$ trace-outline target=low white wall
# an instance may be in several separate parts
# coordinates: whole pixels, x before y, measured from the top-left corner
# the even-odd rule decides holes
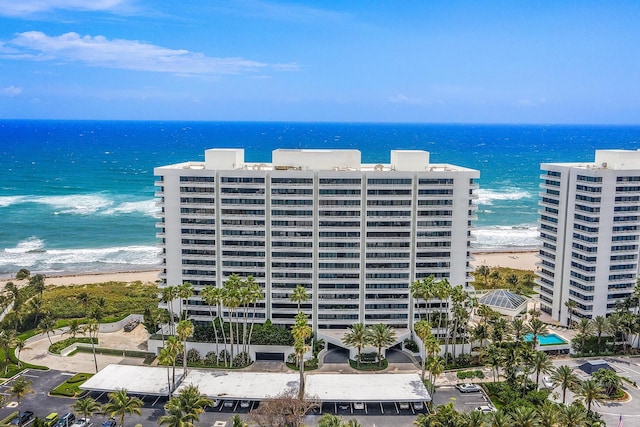
[[[99,325],[99,332],[103,333],[114,332],[121,330],[128,322],[138,320],[141,324],[144,320],[144,316],[140,314],[131,314],[123,319],[117,322],[102,324]]]
[[[260,345],[251,345],[249,348],[249,354],[252,360],[256,361],[256,353],[284,353],[285,362],[289,354],[295,354],[294,346]],[[187,341],[187,351],[194,349],[198,350],[201,358],[204,358],[208,352],[212,351],[219,353],[225,349],[224,343],[219,343],[216,351],[216,344],[211,342],[191,342]],[[148,352],[154,352],[157,356],[163,347],[162,339],[148,339]],[[234,344],[234,355],[238,354],[237,348],[242,352],[242,345],[236,347]],[[230,345],[227,345],[227,350],[230,351]],[[310,352],[305,355],[305,358],[312,353]]]

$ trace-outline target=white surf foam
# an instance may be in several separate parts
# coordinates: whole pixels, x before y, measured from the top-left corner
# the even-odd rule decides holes
[[[537,246],[539,233],[536,226],[530,225],[524,225],[520,226],[501,226],[482,228],[472,231],[476,239],[474,246],[480,249],[499,248],[533,248]]]
[[[100,210],[112,205],[113,201],[101,194],[74,194],[76,195],[53,196],[45,196],[33,197],[30,201],[41,204],[49,205],[54,209],[56,214],[65,214],[88,215],[93,214]]]
[[[132,246],[97,248],[58,249],[46,249],[41,239],[34,237],[19,243],[15,248],[8,248],[0,251],[0,273],[14,273],[20,268],[27,268],[33,271],[45,272],[64,271],[89,271],[114,270],[121,266],[125,268],[132,268],[146,266],[156,267],[159,263],[159,249],[155,246]]]
[[[516,188],[510,189],[503,191],[497,191],[486,189],[478,189],[477,193],[478,195],[477,204],[482,205],[492,205],[494,200],[514,200],[529,199],[533,197],[532,193]]]
[[[114,207],[103,210],[98,213],[106,215],[126,214],[137,213],[153,217],[159,212],[154,199],[149,200],[140,201],[132,202],[124,202]]]
[[[0,196],[0,207],[6,207],[23,202],[25,200],[25,196]]]

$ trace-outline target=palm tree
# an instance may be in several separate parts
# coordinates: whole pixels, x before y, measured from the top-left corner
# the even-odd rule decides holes
[[[538,344],[538,337],[546,335],[550,332],[549,331],[546,324],[539,319],[535,318],[530,321],[528,326],[528,330],[532,335],[532,345],[534,350]]]
[[[158,423],[160,426],[165,425],[168,427],[196,427],[190,420],[190,416],[182,412],[176,407],[169,407],[167,403],[165,406],[165,415],[160,416],[158,419]]]
[[[568,321],[569,325],[568,323],[569,328],[572,328],[573,325],[572,320],[573,313],[574,311],[577,307],[577,302],[569,299],[569,300],[564,303],[565,306],[568,310],[568,314],[569,316]]]
[[[82,325],[79,319],[72,319],[67,328],[67,330],[62,334],[68,334],[72,337],[70,338],[74,338],[76,337],[78,333],[80,333],[82,329]]]
[[[426,313],[426,308],[428,296],[428,289],[426,283],[427,279],[433,281],[433,275],[428,278],[423,278],[425,279],[415,281],[411,283],[409,288],[412,298],[417,302],[413,304],[418,304],[417,310],[420,314],[420,309],[419,300],[423,299],[425,303],[425,315]]]
[[[562,391],[562,403],[564,404],[566,400],[566,390],[571,388],[578,384],[579,380],[573,369],[565,365],[561,365],[551,374],[551,378],[553,383],[561,387]]]
[[[511,325],[511,329],[514,341],[517,343],[520,343],[524,341],[524,338],[527,332],[528,327],[527,326],[522,319],[514,319]]]
[[[240,277],[233,273],[224,283],[223,287],[224,291],[222,296],[223,298],[223,305],[228,308],[229,318],[230,351],[231,359],[231,366],[233,366],[234,350],[234,343],[233,320],[234,314],[240,304],[239,290],[241,286],[241,281]]]
[[[170,336],[166,342],[166,347],[165,347],[172,356],[172,374],[173,379],[172,381],[174,389],[176,382],[175,379],[175,370],[177,355],[182,352],[184,347],[183,345],[176,336]]]
[[[341,427],[343,426],[342,419],[341,417],[336,415],[330,414],[326,414],[321,417],[318,424],[318,427]]]
[[[290,300],[293,302],[297,303],[297,308],[299,312],[301,308],[301,303],[304,302],[308,301],[309,297],[309,296],[305,287],[301,285],[297,285],[293,290],[290,296]]]
[[[28,301],[28,305],[27,309],[29,312],[34,314],[34,321],[33,326],[35,327],[38,323],[38,319],[43,306],[43,300],[42,296],[35,296]]]
[[[19,406],[23,397],[32,392],[32,382],[28,380],[23,376],[19,376],[13,383],[9,389],[9,394],[11,398],[16,398],[18,404],[17,407],[19,411]],[[20,418],[20,426],[22,420]]]
[[[211,323],[213,330],[215,339],[216,349],[216,354],[220,353],[219,352],[219,342],[216,324],[215,319],[213,315],[213,306],[218,306],[219,296],[219,289],[211,285],[207,285],[199,294],[202,299],[209,307],[209,311],[211,319]]]
[[[481,350],[481,357],[484,363],[488,364],[492,368],[493,376],[493,382],[496,383],[496,378],[498,374],[498,369],[502,366],[503,358],[503,354],[501,348],[494,344],[492,344],[485,348]]]
[[[537,408],[538,422],[539,427],[555,427],[559,420],[561,414],[559,405],[546,399],[542,406]]]
[[[183,305],[183,301],[185,301],[185,305],[188,305],[188,300],[194,293],[192,284],[188,282],[185,282],[177,286],[178,292],[178,296],[180,299],[180,311],[182,320],[186,320],[186,312],[188,311],[188,307],[184,308]]]
[[[484,265],[479,265],[481,266],[478,266],[475,273],[478,275],[483,277],[485,287],[488,287],[488,277],[490,273],[490,269],[488,266]]]
[[[445,369],[445,365],[444,360],[440,357],[430,357],[428,363],[428,369],[430,373],[430,377],[432,378],[431,385],[431,394],[433,395],[435,392],[435,385],[438,375],[442,374]]]
[[[10,349],[15,345],[16,337],[16,331],[12,329],[3,329],[0,333],[0,348],[3,350],[5,358],[5,375],[8,371],[9,365],[10,364],[9,353]]]
[[[582,405],[574,403],[570,405],[562,407],[560,417],[561,425],[564,427],[584,427],[586,424],[587,416]]]
[[[165,365],[167,368],[168,397],[170,400],[172,393],[172,386],[170,372],[171,365],[175,365],[175,360],[176,356],[174,352],[171,351],[168,347],[164,347],[160,352],[158,359],[160,364]]]
[[[168,286],[163,288],[161,292],[161,301],[167,303],[167,305],[170,317],[169,321],[170,331],[171,334],[175,333],[174,324],[175,326],[175,314],[173,308],[173,302],[177,299],[179,295],[179,291],[177,286]]]
[[[77,400],[71,405],[72,411],[78,412],[82,414],[84,419],[86,420],[101,408],[100,404],[90,397],[87,397],[82,399]]]
[[[552,372],[554,368],[552,363],[548,355],[543,351],[536,351],[532,360],[534,369],[536,373],[536,386],[539,387],[539,377],[541,373],[548,374]]]
[[[19,369],[21,366],[21,359],[20,361],[21,354],[21,350],[30,348],[26,346],[26,342],[24,339],[20,338],[16,338],[15,343],[15,347],[18,353],[17,355],[18,367]]]
[[[576,393],[577,400],[585,403],[589,413],[591,411],[591,407],[593,403],[600,405],[605,398],[606,400],[606,396],[603,392],[603,388],[596,380],[592,379],[588,379],[581,382],[577,388]]]
[[[308,346],[306,345],[306,341],[312,334],[312,329],[307,323],[307,317],[303,312],[299,312],[295,319],[295,323],[292,327],[291,332],[293,336],[295,352],[298,359],[300,376],[299,383],[298,398],[303,400],[304,394],[304,355],[308,350]]]
[[[509,415],[501,410],[492,413],[488,422],[488,427],[510,427],[514,426],[513,421]]]
[[[603,316],[596,316],[592,322],[593,328],[592,328],[595,332],[597,336],[597,345],[598,353],[602,352],[601,343],[601,339],[603,334],[607,331],[608,327],[608,323],[607,319]]]
[[[44,316],[39,323],[38,328],[38,333],[45,333],[52,346],[52,341],[50,335],[55,335],[56,328],[55,330],[56,323],[53,318],[49,316]]]
[[[382,359],[382,349],[394,344],[396,338],[395,331],[387,325],[381,323],[372,326],[369,328],[369,332],[367,340],[372,346],[376,347],[378,351],[377,353],[378,363],[381,367]]]
[[[126,389],[118,389],[108,394],[109,401],[104,405],[103,410],[105,414],[111,417],[119,417],[119,426],[122,427],[124,422],[125,415],[130,414],[141,415],[141,407],[143,406],[143,402],[138,397],[129,397]]]
[[[521,427],[535,427],[537,424],[537,414],[534,408],[530,407],[523,406],[519,406],[514,409],[511,414],[512,416],[514,425]]]
[[[212,400],[205,397],[200,392],[197,386],[189,385],[184,388],[175,396],[166,403],[165,408],[171,412],[176,413],[176,411],[182,414],[184,414],[181,420],[193,423],[199,421],[199,417],[204,411],[207,406],[211,406],[213,404]]]
[[[427,349],[430,340],[436,341],[432,334],[431,329],[431,324],[427,320],[423,319],[414,324],[414,330],[419,339],[422,341],[423,347],[423,353],[421,359],[421,378],[424,382],[425,373],[426,369]]]
[[[92,350],[96,372],[97,374],[98,370],[97,358],[95,348],[96,342],[98,338],[99,326],[97,320],[91,319],[88,323],[83,326],[83,330],[86,335],[88,333],[91,342]]]
[[[361,356],[361,349],[367,345],[368,332],[366,327],[361,323],[357,323],[347,330],[342,339],[342,342],[349,347],[353,347],[357,349],[357,367],[360,368]]]
[[[600,369],[592,374],[592,378],[600,384],[603,388],[607,396],[610,397],[614,396],[618,391],[622,384],[622,380],[615,371],[608,369]]]
[[[488,416],[484,412],[478,411],[472,411],[469,413],[464,413],[461,418],[462,422],[465,427],[485,427]]]
[[[183,347],[183,380],[187,375],[187,347],[186,342],[189,337],[193,336],[194,330],[194,325],[188,320],[181,320],[178,324],[176,329],[176,333],[180,341],[182,341]]]
[[[579,335],[581,339],[581,352],[586,352],[585,343],[586,339],[592,336],[593,326],[590,320],[583,317],[575,326],[576,330],[578,336]]]
[[[241,417],[237,414],[236,414],[230,419],[231,425],[230,427],[246,427],[249,425],[243,421]]]

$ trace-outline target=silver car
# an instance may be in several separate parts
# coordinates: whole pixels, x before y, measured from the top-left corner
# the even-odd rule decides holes
[[[464,393],[479,392],[481,391],[481,387],[479,385],[471,383],[463,383],[465,384],[460,384],[456,385],[456,387],[460,392]]]

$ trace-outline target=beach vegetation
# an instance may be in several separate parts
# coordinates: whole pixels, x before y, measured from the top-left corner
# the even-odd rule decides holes
[[[474,272],[475,279],[471,284],[477,290],[486,290],[502,288],[511,290],[512,292],[525,295],[531,295],[535,294],[534,288],[535,284],[534,282],[535,276],[533,271],[529,270],[523,270],[506,267],[489,267],[485,265],[479,265]]]

